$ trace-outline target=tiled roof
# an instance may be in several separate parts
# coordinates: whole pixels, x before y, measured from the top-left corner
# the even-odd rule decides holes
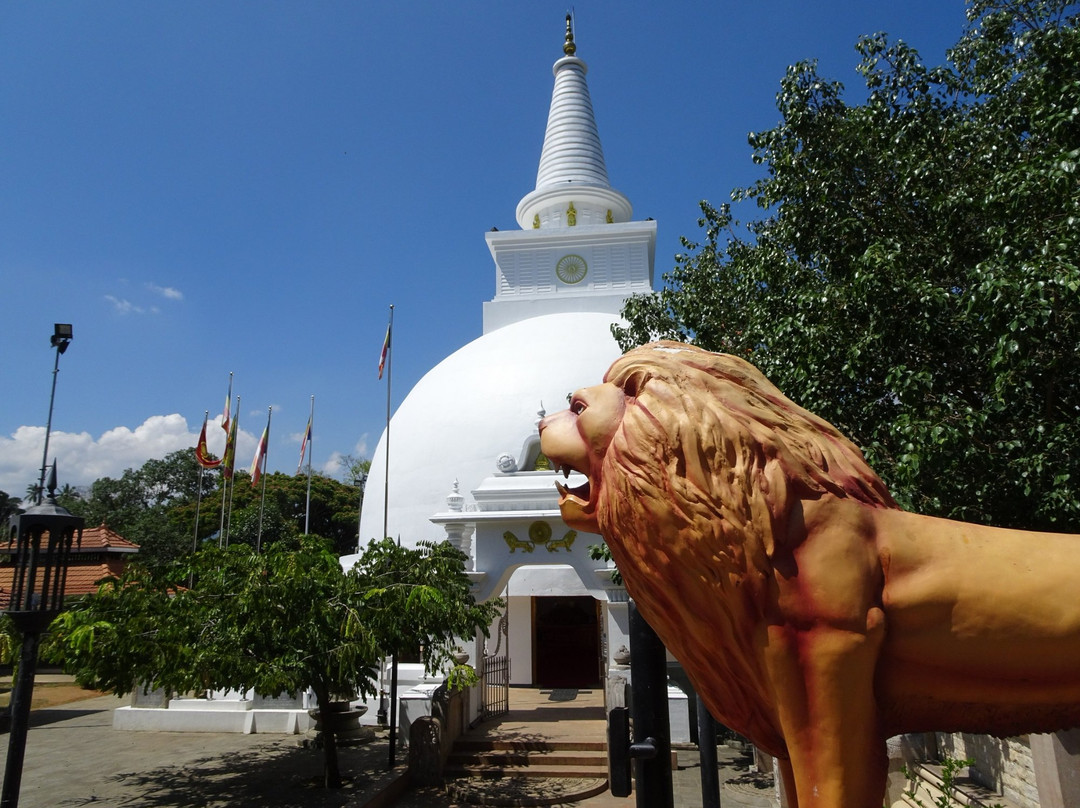
[[[138,545],[124,538],[103,523],[96,527],[84,528],[82,536],[80,552],[92,552],[105,550],[122,553],[138,552]]]
[[[97,591],[97,582],[103,578],[111,575],[120,576],[126,564],[122,558],[98,563],[72,565],[68,567],[65,588],[65,595],[69,596],[89,594]]]
[[[90,554],[116,554],[125,555],[139,552],[139,545],[124,538],[103,523],[99,526],[84,528],[79,546],[71,548],[73,553]],[[0,554],[12,555],[15,551],[15,544],[3,542],[0,545]]]
[[[78,596],[97,592],[97,582],[110,575],[120,576],[127,561],[122,557],[93,563],[73,563],[68,566],[65,584],[65,596]],[[8,604],[13,582],[15,569],[9,564],[0,565],[0,608]]]
[[[80,548],[73,548],[66,574],[65,596],[86,595],[97,591],[97,582],[108,575],[120,575],[126,565],[128,558],[139,550],[138,545],[125,539],[103,524],[96,527],[84,528]],[[0,557],[7,563],[0,563],[0,608],[6,606],[9,601],[15,571],[12,563],[15,547],[3,542],[0,546]]]

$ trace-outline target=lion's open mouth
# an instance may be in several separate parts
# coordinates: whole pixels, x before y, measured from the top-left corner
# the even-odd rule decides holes
[[[569,487],[556,480],[556,488],[560,496],[560,507],[568,500],[576,501],[581,506],[586,507],[589,505],[591,496],[590,484],[587,476],[583,484],[573,487]],[[567,465],[563,464],[559,470],[563,475],[565,479],[569,479],[571,472],[581,473]]]
[[[558,492],[558,501],[560,507],[566,499],[574,499],[584,505],[589,504],[589,499],[591,492],[589,488],[589,480],[585,480],[585,482],[580,485],[570,488],[555,480],[555,488]],[[569,477],[570,475],[570,470],[564,467],[563,475]]]

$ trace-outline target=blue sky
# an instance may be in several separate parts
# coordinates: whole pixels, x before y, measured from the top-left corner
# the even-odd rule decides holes
[[[249,464],[269,406],[274,408],[268,466],[294,472],[311,396],[315,396],[314,467],[334,473],[340,454],[370,455],[385,422],[386,390],[376,371],[390,304],[395,304],[392,401],[396,406],[428,368],[481,333],[481,303],[494,295],[494,268],[482,235],[493,226],[513,229],[515,206],[534,184],[567,5],[548,2],[157,2],[7,0],[0,8],[0,284],[4,326],[0,332],[0,489],[21,496],[40,467],[54,356],[48,340],[55,322],[72,322],[75,338],[60,362],[50,455],[58,458],[61,482],[83,485],[195,443],[205,410],[219,417],[231,371],[242,402],[239,464]],[[672,266],[680,235],[696,235],[697,201],[724,202],[733,188],[758,178],[745,135],[776,125],[775,93],[788,64],[817,58],[822,75],[842,81],[856,100],[861,89],[854,44],[860,34],[884,31],[917,47],[927,62],[938,64],[965,24],[962,0],[698,2],[605,1],[575,5],[577,53],[584,60],[611,184],[632,200],[636,219],[657,219],[656,278]],[[223,432],[211,429],[211,448],[220,451]],[[573,334],[546,337],[573,345]]]

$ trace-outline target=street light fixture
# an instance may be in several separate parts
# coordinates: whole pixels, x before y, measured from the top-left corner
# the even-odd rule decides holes
[[[54,325],[54,333],[50,340],[51,344],[58,349],[59,353],[64,353],[73,336],[72,325],[58,323]]]
[[[9,519],[8,551],[14,549],[13,576],[10,598],[4,609],[22,636],[22,644],[10,707],[11,717],[7,761],[0,801],[0,808],[17,808],[40,637],[62,608],[69,554],[73,544],[80,545],[84,521],[56,503],[56,467],[54,463],[49,480],[47,501],[30,507],[24,512]]]
[[[50,344],[56,349],[48,418],[47,422],[41,472],[37,489],[36,503],[41,504],[45,486],[45,477],[48,467],[48,452],[55,395],[59,360],[60,355],[64,353],[73,338],[72,324],[56,323],[54,327],[54,332],[50,339]]]

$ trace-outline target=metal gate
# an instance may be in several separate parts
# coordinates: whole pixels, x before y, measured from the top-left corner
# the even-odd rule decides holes
[[[501,655],[500,650],[507,635],[507,615],[505,610],[496,629],[497,644],[493,653],[488,654],[486,641],[481,669],[481,700],[479,721],[483,721],[508,713],[510,668],[508,650]]]
[[[508,713],[509,689],[509,661],[506,655],[500,656],[485,656],[483,662],[481,720],[487,720]]]

